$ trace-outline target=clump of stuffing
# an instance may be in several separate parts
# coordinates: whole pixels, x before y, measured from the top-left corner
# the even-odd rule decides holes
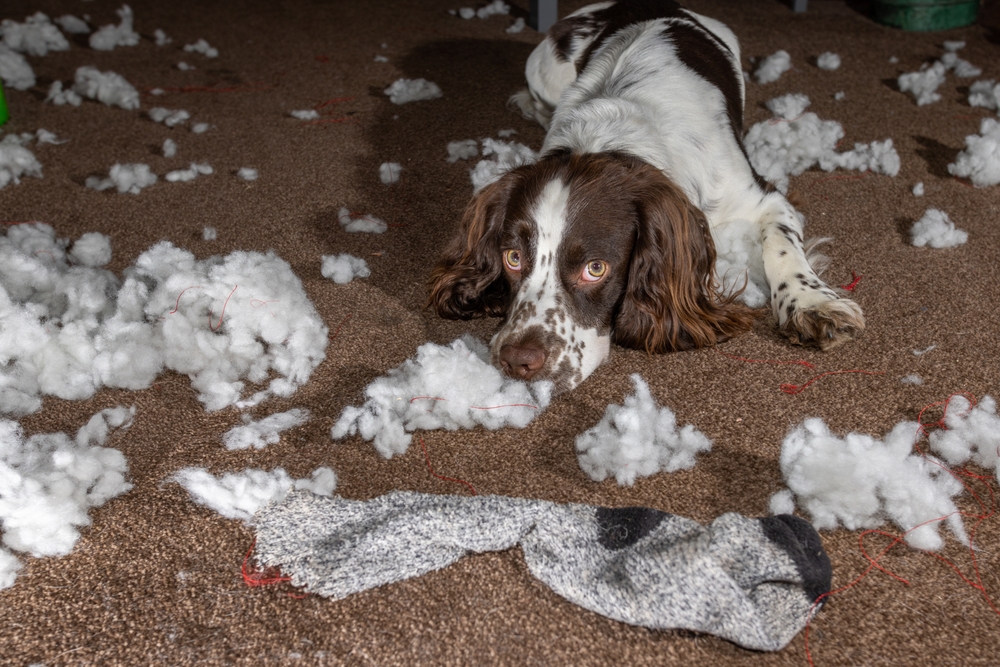
[[[505,29],[505,32],[512,34],[514,34],[522,32],[526,26],[526,23],[523,17],[518,17],[513,23]]]
[[[390,60],[388,58],[382,55],[378,54],[377,53],[374,57],[374,62],[381,63],[386,63]]]
[[[216,240],[218,235],[216,227],[207,226],[203,228],[202,236],[203,240],[208,241],[212,241]]]
[[[261,449],[270,444],[278,443],[283,432],[301,425],[308,421],[310,414],[308,410],[300,409],[293,409],[288,411],[271,415],[255,422],[248,414],[243,416],[244,424],[231,429],[222,436],[225,447],[229,450],[246,449],[250,448]]]
[[[116,12],[121,19],[118,25],[105,25],[90,35],[89,42],[91,49],[109,51],[118,46],[133,46],[138,44],[141,36],[133,30],[134,15],[129,5],[125,4]]]
[[[23,146],[21,138],[16,135],[7,135],[0,142],[0,190],[11,183],[16,184],[20,182],[20,177],[26,175],[41,177],[42,165],[31,151]]]
[[[0,42],[0,79],[5,87],[14,90],[26,90],[35,85],[36,81],[34,72],[24,56],[14,51],[4,44]]]
[[[370,276],[370,268],[365,260],[348,254],[340,254],[336,255],[326,255],[322,256],[321,275],[337,284],[348,284],[355,278],[366,278]]]
[[[313,109],[305,109],[301,110],[294,110],[288,113],[291,116],[300,120],[314,120],[320,117],[319,111]]]
[[[242,167],[236,171],[236,175],[240,178],[244,180],[249,181],[257,180],[259,174],[257,169],[246,167]]]
[[[911,244],[917,247],[929,246],[933,248],[949,248],[964,244],[968,238],[968,232],[957,228],[946,213],[938,209],[931,208],[917,221],[913,225],[910,230]]]
[[[73,243],[67,258],[73,263],[92,268],[99,268],[105,266],[111,261],[112,253],[110,238],[103,234],[96,232],[87,232]]]
[[[978,76],[982,73],[981,69],[958,57],[956,51],[965,47],[965,41],[946,41],[942,44],[946,52],[942,57],[941,61],[949,70],[953,70],[957,76],[965,78]]]
[[[127,110],[138,109],[140,104],[138,91],[126,80],[118,74],[112,71],[102,72],[91,66],[83,66],[76,70],[73,90],[81,96],[91,99],[95,99],[109,106],[117,106]]]
[[[984,187],[1000,184],[1000,122],[992,118],[984,118],[981,122],[979,135],[968,135],[965,139],[966,148],[959,153],[954,163],[948,164],[948,172],[955,176],[969,179],[977,187]]]
[[[997,414],[997,407],[995,399],[988,395],[983,397],[976,406],[972,408],[970,401],[961,395],[956,395],[948,402],[945,417],[945,428],[932,432],[928,438],[931,449],[940,455],[945,461],[954,466],[959,466],[971,461],[985,469],[995,471],[1000,482],[1000,418]]]
[[[87,22],[71,14],[66,14],[53,20],[61,27],[64,32],[71,34],[89,34],[91,31]]]
[[[177,62],[176,68],[181,71],[192,71],[198,68],[191,65],[184,61]]]
[[[510,128],[506,128],[508,129],[499,130],[497,133],[498,136],[502,138],[509,138],[517,133],[516,129]]]
[[[609,405],[599,423],[576,438],[576,448],[580,467],[594,480],[600,482],[613,475],[620,486],[632,486],[638,477],[645,477],[661,472],[671,472],[694,467],[696,453],[709,451],[713,442],[691,424],[678,429],[674,413],[668,407],[660,407],[652,396],[648,385],[637,373],[631,376],[636,392],[626,397],[623,405]]]
[[[50,51],[64,51],[69,50],[70,46],[66,38],[50,20],[47,15],[39,11],[26,19],[24,23],[18,23],[9,19],[4,19],[0,24],[0,34],[5,45],[14,51],[37,57],[44,56]]]
[[[901,74],[897,80],[900,91],[912,93],[918,106],[929,104],[940,100],[941,96],[936,92],[938,87],[945,81],[946,66],[941,61],[937,61],[931,65],[924,64],[919,71]]]
[[[785,50],[780,50],[763,59],[754,73],[755,78],[759,84],[766,84],[778,80],[783,73],[791,69],[791,59],[789,54]]]
[[[787,192],[789,176],[799,175],[816,164],[826,172],[839,168],[879,173],[895,176],[899,173],[900,160],[891,139],[868,144],[856,143],[853,150],[839,153],[835,149],[844,134],[843,127],[837,121],[823,121],[815,113],[803,111],[809,103],[808,97],[801,94],[790,94],[769,100],[767,105],[776,118],[755,124],[748,132],[744,141],[751,163],[756,171],[783,192]]]
[[[331,496],[335,490],[337,481],[334,471],[326,467],[317,468],[309,478],[294,480],[280,467],[269,472],[258,469],[248,469],[240,473],[226,473],[218,478],[202,468],[183,468],[171,478],[187,490],[195,503],[206,507],[227,518],[241,520],[249,524],[257,511],[268,504],[282,501],[291,489],[310,491],[318,495]]]
[[[349,209],[343,206],[338,212],[338,222],[345,231],[353,233],[384,233],[388,227],[387,223],[380,219],[369,215],[364,215],[353,217]]]
[[[838,92],[834,94],[834,99],[837,101],[842,101],[846,98],[846,94],[842,91]]]
[[[920,375],[916,374],[910,374],[905,376],[900,379],[901,383],[911,385],[923,385],[923,379]]]
[[[36,131],[37,144],[60,144],[65,143],[70,140],[59,140],[56,134],[41,128]]]
[[[365,403],[360,406],[347,406],[331,430],[332,439],[336,440],[359,434],[364,440],[373,441],[377,450],[386,458],[405,453],[411,442],[413,430],[474,428],[477,424],[493,430],[506,426],[524,428],[551,402],[552,382],[537,382],[530,384],[505,377],[489,361],[489,350],[483,343],[469,336],[464,336],[447,346],[428,343],[419,347],[415,356],[371,383],[365,390]]]
[[[35,557],[62,556],[70,553],[80,537],[79,529],[91,524],[88,511],[131,489],[133,485],[124,480],[129,468],[121,451],[103,447],[112,429],[129,427],[134,415],[134,409],[119,407],[98,412],[72,438],[64,433],[39,434],[25,438],[19,423],[0,418],[0,524],[3,528],[3,544],[10,549],[28,553]],[[19,565],[9,552],[0,549],[0,588],[12,586]]]
[[[390,97],[390,101],[395,104],[400,105],[411,102],[440,98],[443,94],[438,85],[423,78],[415,79],[400,78],[382,91]]]
[[[172,43],[173,40],[161,29],[156,29],[154,32],[154,41],[156,46],[164,46],[168,44]]]
[[[470,174],[475,192],[499,179],[506,172],[517,167],[537,161],[539,154],[523,144],[513,141],[508,142],[485,137],[482,141],[481,152],[485,159],[479,161]]]
[[[191,117],[189,112],[185,110],[172,110],[162,107],[153,107],[147,111],[150,118],[155,122],[162,123],[168,127],[172,127],[184,123]]]
[[[445,160],[450,163],[454,163],[460,160],[466,160],[479,155],[478,142],[474,139],[454,141],[447,143],[447,148],[448,156]]]
[[[215,48],[210,46],[208,42],[203,39],[198,39],[195,43],[187,44],[183,47],[184,51],[189,52],[194,52],[202,54],[209,58],[214,58],[218,56],[218,50]]]
[[[177,145],[175,141],[169,138],[164,140],[162,147],[162,152],[163,156],[167,158],[171,158],[175,156],[177,152]]]
[[[193,124],[191,128],[191,132],[197,134],[201,134],[207,132],[210,128],[209,123],[202,122]]]
[[[831,52],[824,52],[817,57],[817,66],[821,69],[831,71],[838,69],[841,64],[841,59],[839,55]]]
[[[495,0],[478,9],[466,7],[458,9],[458,15],[464,19],[470,19],[477,17],[481,19],[485,19],[495,15],[502,15],[509,14],[510,6],[501,0]]]
[[[200,175],[208,175],[214,172],[213,168],[207,164],[201,164],[192,162],[187,169],[175,170],[167,173],[164,178],[169,182],[187,182],[193,180]]]
[[[85,186],[99,191],[115,188],[121,193],[139,194],[142,189],[156,183],[157,179],[156,174],[152,173],[149,165],[143,163],[127,164],[117,163],[110,168],[108,178],[102,178],[95,176],[86,177]]]
[[[382,183],[387,185],[395,183],[399,181],[402,168],[399,163],[389,162],[385,162],[380,165],[379,172],[380,179]]]
[[[944,545],[933,519],[944,518],[954,535],[964,544],[969,544],[958,509],[952,499],[963,491],[963,486],[936,460],[912,452],[919,437],[920,425],[915,422],[900,422],[882,441],[865,434],[851,433],[844,438],[835,437],[820,418],[811,418],[792,430],[782,443],[780,466],[790,492],[780,492],[772,498],[771,512],[789,511],[794,496],[801,508],[810,514],[813,525],[818,529],[832,529],[842,525],[851,530],[878,528],[889,518],[905,531],[907,544],[922,549],[938,550]]]
[[[925,187],[922,181],[915,184],[912,189],[912,195],[919,197],[925,195]]]
[[[974,82],[970,87],[968,99],[969,106],[975,106],[982,107],[993,110],[1000,110],[1000,82],[990,79]]]
[[[763,264],[763,255],[760,249],[760,239],[759,226],[750,220],[735,220],[723,227],[712,231],[717,253],[715,268],[716,275],[720,283],[720,294],[731,295],[742,289],[737,299],[752,308],[763,308],[768,302],[769,291]]]
[[[45,101],[60,106],[68,104],[75,106],[80,106],[82,102],[81,96],[71,89],[64,90],[62,81],[55,80],[51,84]]]

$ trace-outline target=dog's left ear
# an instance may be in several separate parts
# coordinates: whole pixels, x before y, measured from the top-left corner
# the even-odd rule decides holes
[[[729,297],[718,295],[714,271],[716,254],[708,223],[702,211],[692,204],[683,192],[656,168],[645,165],[637,169],[630,181],[635,188],[633,195],[638,218],[635,243],[630,263],[627,287],[615,318],[613,337],[616,344],[657,353],[710,346],[748,330],[754,319],[753,311]]]

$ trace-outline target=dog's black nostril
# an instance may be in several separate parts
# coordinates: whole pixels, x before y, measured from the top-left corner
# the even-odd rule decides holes
[[[500,348],[499,359],[502,370],[509,376],[529,381],[544,366],[547,356],[546,352],[538,343],[527,342],[517,345],[505,344]]]

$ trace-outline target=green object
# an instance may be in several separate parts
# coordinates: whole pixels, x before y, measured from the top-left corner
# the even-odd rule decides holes
[[[910,31],[934,31],[945,30],[970,25],[976,21],[979,0],[873,0],[871,4],[873,18],[880,23]]]
[[[3,86],[1,81],[0,84],[0,127],[9,119],[9,115],[6,102],[3,91]]]

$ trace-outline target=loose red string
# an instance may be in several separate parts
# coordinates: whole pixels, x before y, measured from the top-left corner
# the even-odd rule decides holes
[[[271,567],[260,569],[250,567],[248,564],[256,543],[255,537],[246,554],[241,567],[241,572],[244,583],[248,586],[253,587],[263,587],[285,582],[290,582],[291,578],[280,574],[279,568]]]
[[[864,276],[858,275],[852,269],[852,280],[849,284],[840,286],[842,287],[840,288],[846,291],[853,292],[863,277]]]
[[[343,327],[352,316],[353,314],[349,314],[343,319],[334,332],[328,339],[329,341],[333,341],[339,334]]]
[[[470,490],[473,496],[478,495],[474,487],[467,481],[460,479],[443,476],[437,473],[434,469],[430,459],[426,445],[423,438],[420,438],[420,442],[429,471],[431,475],[441,480],[446,481],[463,484]]]
[[[789,383],[782,383],[779,387],[781,391],[787,394],[796,394],[800,393],[820,379],[829,375],[852,374],[881,375],[885,372],[877,371],[870,371],[858,369],[850,369],[848,370],[837,370],[824,372],[814,376],[801,385]],[[730,354],[715,348],[716,352],[731,359],[751,363],[763,363],[781,365],[800,365],[811,369],[815,369],[815,365],[810,362],[803,360],[766,360],[752,359]]]
[[[489,410],[513,407],[523,407],[537,410],[538,406],[527,404],[502,404],[504,405],[488,406],[469,406],[470,409],[483,410]],[[410,404],[418,400],[448,401],[448,399],[440,397],[428,396],[417,396],[410,399]]]
[[[209,326],[212,332],[217,331],[221,327],[226,307],[232,295],[238,287],[238,285],[236,285],[227,297],[225,301],[217,324],[213,326],[212,323],[212,312],[210,308],[208,316],[209,318]]]
[[[174,314],[178,312],[180,299],[184,292],[190,289],[199,289],[204,287],[202,286],[191,286],[182,290],[178,295],[177,299],[175,303],[175,308],[167,314]]]

